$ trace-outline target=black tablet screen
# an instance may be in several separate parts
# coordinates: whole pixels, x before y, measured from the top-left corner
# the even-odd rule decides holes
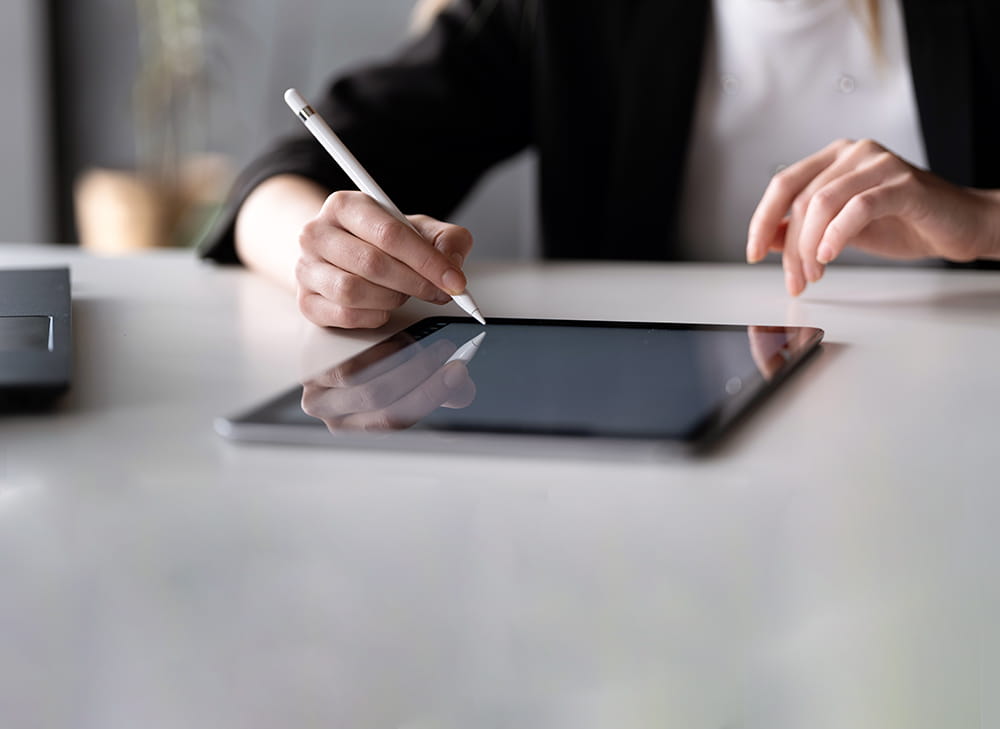
[[[425,320],[346,361],[329,368],[256,415],[265,420],[315,424],[333,431],[428,430],[676,440],[693,440],[732,417],[819,342],[823,332],[809,328],[494,319],[485,327],[464,319],[437,318]]]

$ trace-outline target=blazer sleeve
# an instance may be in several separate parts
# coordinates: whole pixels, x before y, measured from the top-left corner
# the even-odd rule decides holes
[[[531,27],[524,15],[525,3],[508,0],[459,0],[443,11],[427,31],[386,62],[366,67],[333,82],[321,97],[309,100],[402,211],[447,218],[488,167],[526,147],[531,141],[532,117],[528,54],[525,30]],[[238,262],[234,241],[234,224],[239,208],[253,189],[266,179],[279,174],[295,174],[309,178],[331,191],[355,187],[317,142],[304,129],[298,135],[280,140],[241,172],[215,224],[198,248],[199,256],[222,262]]]

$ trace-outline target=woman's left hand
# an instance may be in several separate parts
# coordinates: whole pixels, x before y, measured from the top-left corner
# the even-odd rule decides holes
[[[954,185],[926,171],[914,167],[871,140],[853,141],[841,140],[774,175],[750,222],[746,259],[753,264],[763,259],[769,251],[781,251],[787,289],[792,296],[800,295],[808,283],[820,280],[827,264],[835,260],[848,245],[881,256],[900,259],[938,257],[953,261],[968,261],[980,258],[1000,258],[1000,191],[983,191]]]

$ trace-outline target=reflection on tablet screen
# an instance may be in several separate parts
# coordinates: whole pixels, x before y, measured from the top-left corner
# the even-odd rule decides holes
[[[428,319],[311,378],[279,404],[275,401],[255,415],[273,423],[313,423],[334,433],[402,430],[545,435],[692,441],[731,418],[818,343],[823,333],[811,328],[580,322],[493,319],[486,328],[463,319]]]

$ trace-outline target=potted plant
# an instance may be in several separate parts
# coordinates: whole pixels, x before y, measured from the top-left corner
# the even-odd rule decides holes
[[[210,117],[213,68],[206,13],[211,0],[136,0],[139,60],[132,92],[136,167],[132,170],[91,169],[81,176],[75,187],[77,225],[82,245],[98,252],[115,253],[158,246],[190,244],[219,204],[231,179],[230,165],[224,157],[210,152]]]

